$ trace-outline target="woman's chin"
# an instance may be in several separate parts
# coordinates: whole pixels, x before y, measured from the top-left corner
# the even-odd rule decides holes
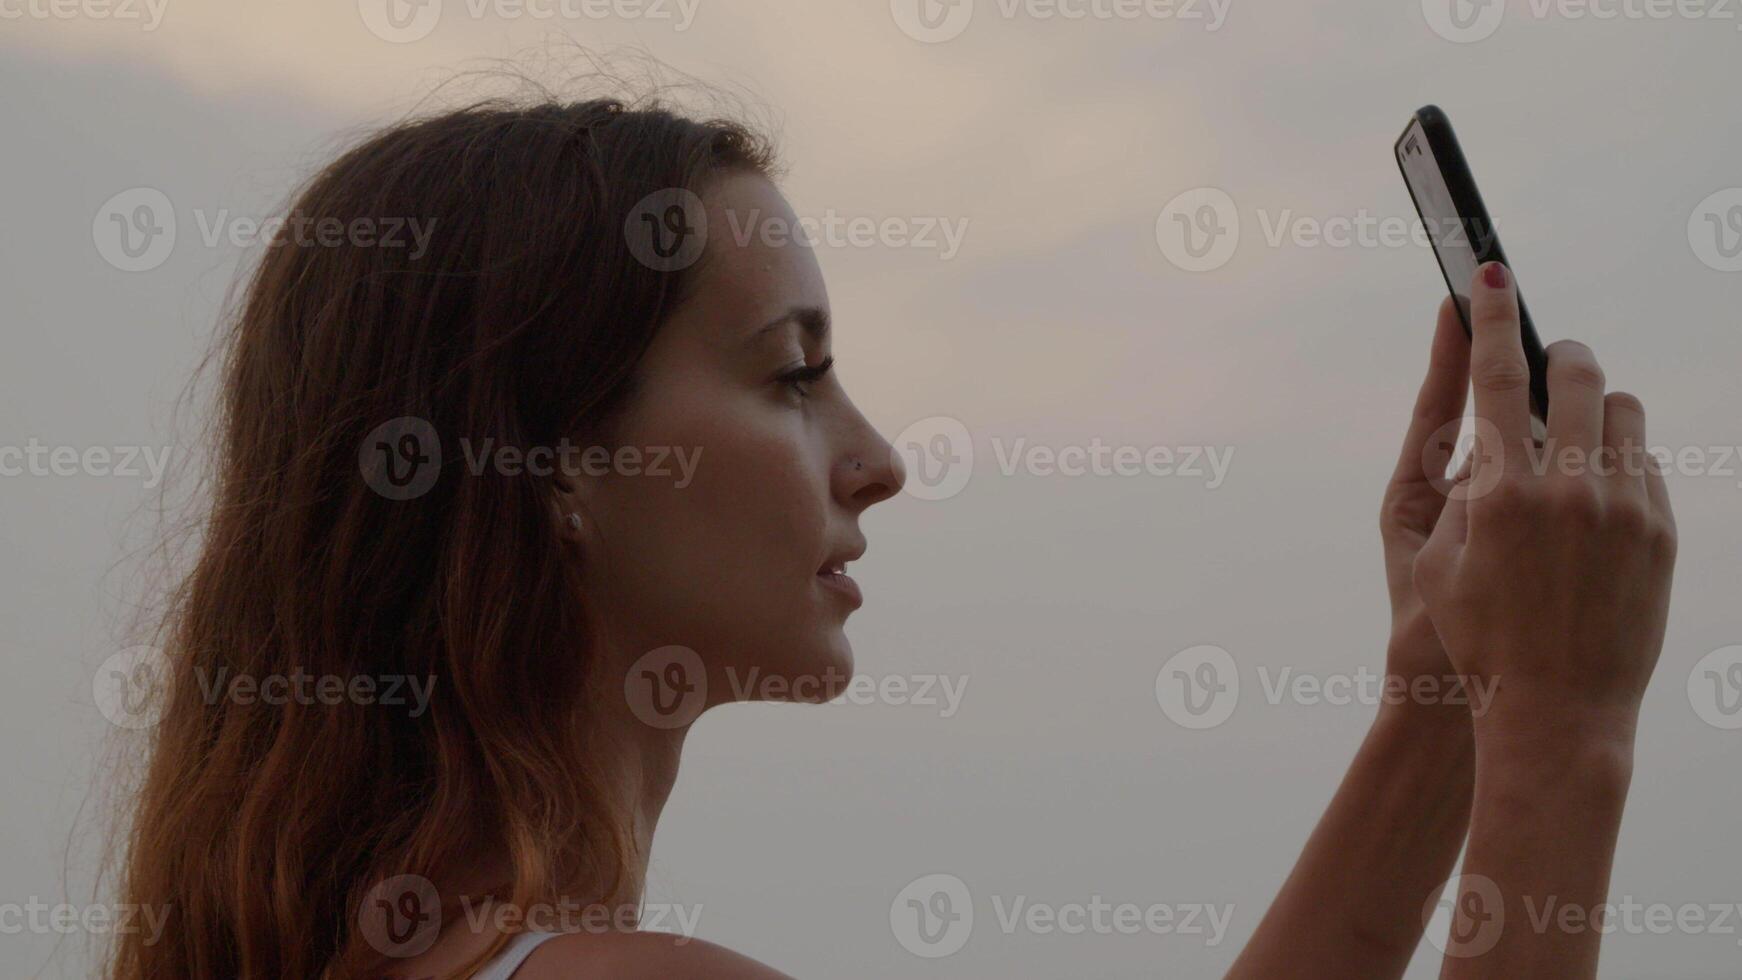
[[[854,659],[850,643],[837,629],[834,635],[793,661],[777,665],[770,664],[744,671],[744,678],[738,680],[736,693],[741,699],[801,703],[823,703],[836,699],[844,693],[853,677]]]

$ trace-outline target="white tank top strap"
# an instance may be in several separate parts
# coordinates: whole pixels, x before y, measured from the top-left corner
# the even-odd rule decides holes
[[[555,938],[562,933],[526,932],[514,935],[500,954],[488,963],[474,976],[472,980],[509,980],[534,950],[545,942]]]

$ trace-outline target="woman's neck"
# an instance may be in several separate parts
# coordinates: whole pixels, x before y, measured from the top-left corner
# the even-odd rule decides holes
[[[633,867],[624,869],[633,886],[634,901],[640,901],[656,827],[676,780],[682,746],[688,727],[662,731],[645,725],[630,715],[613,742],[624,747],[620,755],[618,798],[625,801],[634,848]]]
[[[667,729],[648,724],[622,699],[608,696],[622,685],[606,682],[598,688],[604,694],[590,707],[591,725],[584,743],[595,756],[585,762],[606,781],[603,790],[630,846],[627,853],[604,853],[587,862],[591,871],[576,880],[559,882],[558,892],[567,901],[584,905],[596,903],[638,905],[642,895],[657,824],[676,781],[688,725]],[[505,853],[485,870],[497,872],[493,880],[502,884],[512,880],[512,867]],[[627,662],[606,655],[601,662]]]

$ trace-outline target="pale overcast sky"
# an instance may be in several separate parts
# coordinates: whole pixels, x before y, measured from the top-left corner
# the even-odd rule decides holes
[[[733,705],[697,726],[655,848],[650,900],[702,906],[699,932],[802,978],[1200,977],[1223,972],[1255,926],[1348,763],[1374,709],[1268,696],[1285,672],[1324,683],[1381,670],[1387,623],[1375,514],[1422,370],[1442,284],[1427,249],[1389,235],[1414,215],[1389,149],[1415,107],[1437,102],[1454,118],[1543,336],[1591,343],[1614,385],[1645,399],[1653,444],[1702,452],[1703,465],[1671,478],[1683,539],[1668,641],[1649,695],[1611,897],[1674,907],[1742,902],[1742,730],[1725,648],[1741,643],[1742,445],[1742,126],[1742,11],[1712,3],[1704,16],[1649,17],[1645,5],[1507,2],[1456,10],[1438,0],[1308,3],[977,0],[921,9],[913,0],[452,0],[295,3],[252,0],[0,0],[0,119],[10,229],[0,240],[5,356],[0,358],[0,446],[194,448],[171,414],[242,263],[250,227],[340,146],[409,109],[458,68],[538,50],[638,48],[699,79],[747,93],[777,125],[796,209],[820,220],[895,219],[912,240],[823,246],[845,384],[888,435],[966,434],[975,454],[966,485],[941,500],[910,494],[867,515],[866,605],[849,624],[863,674],[915,683],[942,676],[959,694],[813,707]],[[112,729],[93,705],[92,674],[120,646],[157,492],[144,461],[138,475],[0,476],[0,738],[0,903],[82,900],[95,754]],[[1018,897],[1039,905],[1232,906],[1223,935],[1062,935],[1001,923]],[[1603,977],[1734,978],[1742,948],[1731,934],[1623,932],[1604,941]],[[1242,684],[1230,716],[1207,730],[1178,725],[1157,701],[1157,671],[1176,653],[1206,643],[1229,652]],[[891,905],[911,882],[938,873],[961,879],[977,914],[964,946],[945,958],[914,956],[891,924]],[[1005,460],[1035,448],[1168,450],[1174,464],[1128,475],[1068,475]],[[0,974],[84,977],[80,937],[0,937]],[[117,259],[109,222],[132,219],[142,188],[163,195],[177,232],[166,255]],[[1175,213],[1197,222],[1204,202],[1230,237],[1207,256],[1182,255]],[[1434,976],[1437,955],[1426,942],[1410,976]]]

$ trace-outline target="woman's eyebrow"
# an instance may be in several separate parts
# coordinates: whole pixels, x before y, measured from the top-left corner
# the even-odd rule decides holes
[[[789,323],[794,323],[801,327],[813,341],[820,341],[826,338],[830,329],[830,317],[828,311],[816,306],[801,306],[791,308],[774,319],[758,327],[749,338],[748,343],[753,344],[759,342],[772,332]]]

